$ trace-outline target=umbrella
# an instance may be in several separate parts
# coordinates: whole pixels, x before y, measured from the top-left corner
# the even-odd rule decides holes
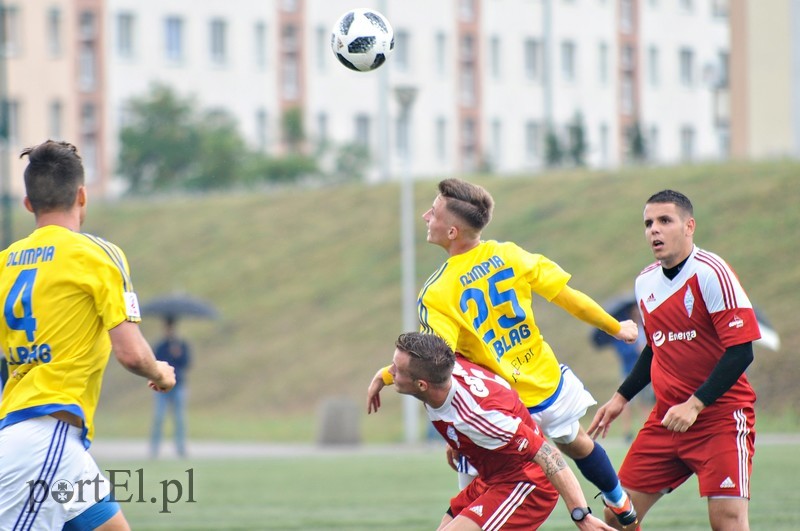
[[[631,312],[637,308],[637,303],[633,294],[629,294],[616,297],[607,301],[603,305],[607,312],[619,321],[631,318]],[[755,342],[771,350],[776,351],[780,349],[780,338],[776,330],[774,330],[764,314],[759,308],[754,306],[753,308],[758,322],[762,337]],[[599,329],[594,329],[591,334],[590,339],[593,344],[597,349],[612,345],[615,339]]]
[[[173,320],[184,317],[207,319],[214,319],[218,318],[218,313],[215,307],[204,300],[180,293],[175,293],[153,298],[141,306],[142,315],[152,315],[164,317],[164,319]]]

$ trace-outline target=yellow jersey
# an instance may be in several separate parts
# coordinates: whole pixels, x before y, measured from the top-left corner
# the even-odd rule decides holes
[[[422,332],[438,334],[455,350],[472,362],[482,365],[508,381],[520,396],[524,404],[534,412],[544,409],[555,399],[561,380],[560,366],[551,348],[543,338],[536,324],[532,307],[532,294],[537,293],[549,302],[566,286],[571,276],[554,262],[539,254],[532,254],[510,242],[485,241],[466,253],[450,257],[425,283],[418,297],[418,313]]]
[[[75,232],[63,227],[51,225],[39,228],[28,237],[14,243],[0,254],[0,302],[3,306],[3,317],[0,321],[0,344],[8,364],[9,376],[0,403],[0,428],[32,418],[63,410],[83,418],[83,442],[88,449],[94,434],[93,419],[100,395],[102,379],[112,349],[108,331],[124,321],[140,322],[140,315],[126,257],[118,247],[98,237]]]

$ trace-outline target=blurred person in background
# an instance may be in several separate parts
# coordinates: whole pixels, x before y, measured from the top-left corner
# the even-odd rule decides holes
[[[168,363],[175,369],[176,384],[169,392],[156,395],[155,400],[155,411],[151,434],[150,449],[151,458],[158,458],[162,434],[162,430],[167,411],[171,408],[174,425],[174,438],[177,455],[181,457],[186,457],[186,424],[185,415],[187,390],[186,375],[191,364],[191,352],[189,344],[177,335],[177,321],[175,317],[168,316],[164,321],[164,337],[155,348],[155,355],[158,360]]]

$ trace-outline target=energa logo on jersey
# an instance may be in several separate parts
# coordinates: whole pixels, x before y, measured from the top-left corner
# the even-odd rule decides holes
[[[670,331],[666,335],[660,330],[653,333],[652,338],[653,344],[658,347],[662,346],[665,342],[684,341],[688,342],[691,341],[697,337],[697,331],[693,329],[688,331],[676,332]]]

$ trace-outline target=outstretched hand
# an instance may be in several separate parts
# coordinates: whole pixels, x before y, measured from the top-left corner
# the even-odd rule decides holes
[[[620,414],[626,405],[628,401],[618,393],[615,393],[609,401],[598,409],[586,433],[595,440],[598,436],[605,438],[611,424]]]
[[[367,413],[377,412],[381,405],[380,396],[380,391],[385,385],[382,374],[382,369],[380,369],[373,378],[368,388],[367,399]]]

